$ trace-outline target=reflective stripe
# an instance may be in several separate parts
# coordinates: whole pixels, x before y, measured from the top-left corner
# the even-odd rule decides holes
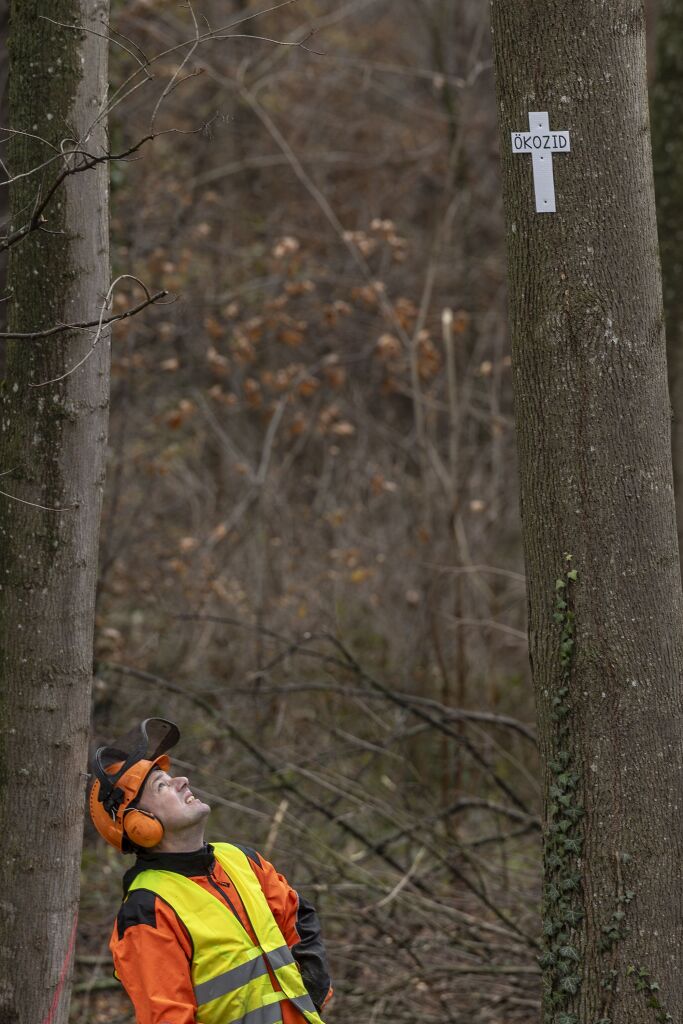
[[[275,1003],[261,1007],[255,1010],[251,1011],[239,1018],[234,1019],[227,1024],[279,1024],[282,1020],[280,1002]]]
[[[255,979],[267,973],[267,967],[263,957],[257,957],[199,985],[194,989],[195,997],[198,1005],[202,1005],[238,989]],[[288,945],[284,945],[265,954],[273,971],[295,962]]]
[[[287,944],[265,954],[267,957],[273,970],[274,970],[295,962],[291,952]]]
[[[194,990],[195,997],[198,1005],[202,1005],[216,999],[244,986],[251,981],[267,973],[267,966],[262,956],[258,956],[251,960],[196,986]]]
[[[298,997],[290,997],[289,1001],[295,1005],[302,1012],[314,1013],[318,1014],[316,1008],[310,996],[305,995]]]

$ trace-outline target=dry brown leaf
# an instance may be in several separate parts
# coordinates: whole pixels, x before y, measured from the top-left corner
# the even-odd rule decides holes
[[[354,435],[356,430],[353,424],[348,421],[340,421],[332,425],[329,432],[336,436],[341,437],[346,437]]]
[[[289,328],[280,331],[278,336],[280,341],[290,347],[299,347],[303,342],[305,337],[302,331]]]
[[[225,326],[218,321],[213,315],[207,315],[204,320],[204,327],[209,336],[215,340],[223,338],[225,334]]]
[[[320,381],[313,377],[306,377],[298,386],[298,392],[301,397],[308,398],[315,394],[320,389]]]

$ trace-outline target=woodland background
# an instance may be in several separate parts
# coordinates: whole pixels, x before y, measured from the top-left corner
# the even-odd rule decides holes
[[[479,0],[299,0],[241,24],[242,37],[206,43],[164,104],[157,128],[173,129],[112,170],[112,267],[175,299],[116,326],[113,347],[111,429],[98,588],[93,744],[110,740],[143,716],[161,715],[179,723],[183,736],[176,763],[214,805],[209,838],[243,841],[262,851],[319,907],[337,990],[328,1020],[519,1022],[537,1020],[539,1003],[540,799],[525,628],[524,574],[517,496],[501,202],[488,5]],[[132,1024],[131,1004],[112,977],[107,947],[125,863],[87,825],[72,1023]],[[153,54],[193,37],[193,16],[219,26],[262,10],[262,3],[204,0],[194,9],[155,0],[131,0],[113,5],[112,82],[118,87],[135,68],[135,46]],[[146,134],[158,94],[179,67],[177,52],[156,66],[157,79],[115,104],[110,123],[113,150],[122,152]],[[122,311],[144,296],[130,280],[115,297]]]

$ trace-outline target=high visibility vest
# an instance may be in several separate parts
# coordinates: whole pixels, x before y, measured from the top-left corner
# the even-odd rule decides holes
[[[241,899],[257,939],[255,944],[241,922],[225,903],[185,876],[170,871],[151,869],[138,874],[128,890],[144,889],[154,892],[172,907],[188,931],[193,947],[191,974],[197,1006],[197,1017],[204,1024],[282,1024],[281,1001],[286,999],[295,1005],[310,1024],[324,1024],[305,987],[299,970],[245,854],[233,845],[221,843],[213,846],[215,856],[233,883]],[[274,991],[267,964],[272,970],[283,991]]]

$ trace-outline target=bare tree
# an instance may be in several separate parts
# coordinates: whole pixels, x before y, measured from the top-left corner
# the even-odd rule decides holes
[[[683,983],[676,953],[683,939],[680,806],[683,755],[681,677],[683,671],[682,602],[671,469],[669,411],[646,82],[644,13],[641,0],[622,0],[607,7],[590,2],[494,0],[492,10],[507,229],[515,398],[521,482],[521,505],[528,584],[529,640],[545,778],[544,951],[544,1020],[562,1024],[613,1020],[624,1024],[681,1019]]]
[[[108,0],[57,0],[48,7],[25,0],[12,0],[10,34],[10,142],[2,157],[11,187],[10,224],[0,248],[8,250],[9,332],[17,337],[7,343],[2,403],[0,527],[3,572],[0,596],[0,676],[2,688],[0,767],[0,816],[4,824],[0,876],[0,1019],[11,1024],[59,1024],[66,1020],[78,898],[86,746],[89,723],[97,546],[106,449],[109,382],[109,338],[106,326],[50,333],[61,326],[103,321],[109,287],[107,148],[103,107],[106,102]]]

